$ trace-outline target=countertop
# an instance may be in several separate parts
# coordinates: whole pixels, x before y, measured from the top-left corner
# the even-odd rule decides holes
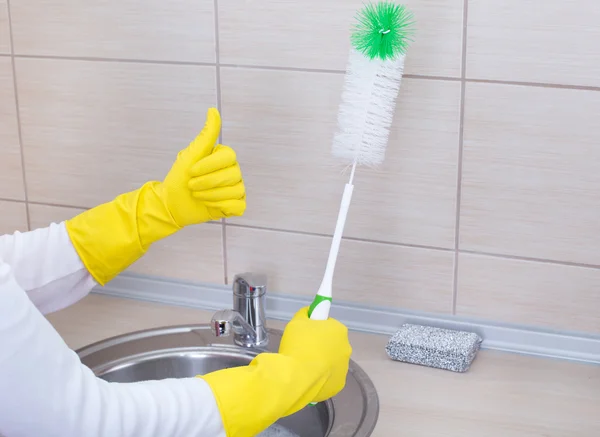
[[[377,388],[381,404],[379,421],[372,437],[406,436],[415,437],[600,437],[600,366],[483,350],[479,352],[470,370],[463,374],[391,361],[384,352],[387,336],[352,332],[353,359],[369,374]],[[75,349],[98,340],[136,330],[186,323],[204,323],[210,320],[211,312],[117,298],[93,294],[70,308],[51,314],[48,318],[70,346]],[[283,328],[283,322],[269,321],[270,327]]]

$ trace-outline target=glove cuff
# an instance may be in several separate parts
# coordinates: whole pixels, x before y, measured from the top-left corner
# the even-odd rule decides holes
[[[159,196],[160,182],[148,182],[137,190],[120,195],[112,201],[92,208],[67,221],[65,225],[71,241],[83,263],[96,281],[103,286],[145,254],[151,244],[181,229],[175,223]]]
[[[145,184],[140,190],[139,200],[137,206],[137,212],[138,228],[140,243],[145,251],[153,243],[167,237],[183,228],[183,226],[178,225],[163,200],[165,196],[163,194],[163,183],[154,181]]]

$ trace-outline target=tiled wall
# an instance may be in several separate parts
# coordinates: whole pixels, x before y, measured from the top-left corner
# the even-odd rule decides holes
[[[270,291],[311,295],[320,283],[345,179],[330,152],[348,47],[348,28],[362,0],[184,0],[173,2],[150,0],[11,0],[0,0],[0,197],[0,231],[33,228],[66,218],[166,173],[176,154],[201,129],[207,107],[218,104],[223,114],[223,142],[236,148],[248,186],[248,209],[245,218],[191,228],[158,244],[132,270],[143,273],[219,283],[241,270],[262,270],[270,274]],[[336,297],[344,300],[600,334],[600,107],[599,4],[588,0],[560,1],[409,0],[418,22],[417,42],[410,49],[386,164],[378,171],[360,169],[336,276]]]

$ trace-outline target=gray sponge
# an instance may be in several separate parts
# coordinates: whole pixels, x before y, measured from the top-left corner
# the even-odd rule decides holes
[[[386,347],[386,351],[389,357],[394,360],[457,372],[467,372],[482,342],[482,338],[475,333],[409,324],[404,324],[390,339]]]

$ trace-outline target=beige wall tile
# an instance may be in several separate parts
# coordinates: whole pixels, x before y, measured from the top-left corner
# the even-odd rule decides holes
[[[346,165],[330,155],[330,145],[335,129],[343,76],[338,74],[255,70],[224,68],[221,76],[224,119],[224,141],[237,149],[248,187],[248,209],[245,216],[235,222],[254,226],[329,234],[333,232],[342,192],[349,175],[341,173]],[[445,247],[453,247],[455,219],[456,176],[459,119],[459,83],[404,79],[396,117],[384,165],[376,170],[361,168],[357,172],[355,190],[345,235],[370,239]]]
[[[7,0],[0,0],[0,53],[11,53],[10,40],[10,33],[8,13]]]
[[[220,284],[224,284],[224,263],[222,233],[222,224],[210,224],[204,224],[184,229],[152,246],[144,257],[131,266],[129,270],[136,273],[200,282]]]
[[[600,282],[600,270],[596,269],[466,254],[460,254],[459,261],[457,314],[461,316],[473,316],[497,321],[570,330],[576,330],[600,333],[600,294],[597,287]]]
[[[334,299],[375,305],[443,313],[452,310],[453,252],[412,248],[383,244],[343,240],[341,246],[334,279]],[[226,226],[228,274],[231,278],[242,271],[259,271],[268,275],[270,292],[313,296],[318,290],[324,271],[331,242],[330,238]]]
[[[260,2],[250,1],[241,2],[219,1],[219,22],[221,62],[233,64],[344,70],[350,46],[349,37],[351,28],[355,22],[354,16],[364,4],[359,0],[337,1],[306,0],[302,2],[291,0],[268,0]],[[405,3],[415,15],[417,33],[408,53],[406,71],[411,74],[459,76],[461,63],[463,0],[435,0],[426,2],[410,0]]]
[[[0,199],[0,235],[5,234],[11,234],[17,231],[24,232],[28,230],[26,205],[20,202],[2,201]]]
[[[171,236],[152,245],[146,254],[126,271],[142,274],[185,280],[224,284],[224,274],[222,244],[222,226],[218,224],[206,224],[198,226],[187,228]],[[48,226],[52,222],[60,222],[71,218],[84,210],[78,209],[34,204],[30,205],[31,223],[32,229]]]
[[[600,150],[597,145],[600,134],[600,94],[586,91],[483,84],[468,84],[466,98],[465,132],[463,164],[460,245],[462,249],[591,264],[600,264],[600,210],[598,206],[598,188],[600,184]]]
[[[25,192],[23,182],[23,173],[19,140],[16,103],[15,99],[13,75],[11,59],[7,57],[0,57],[0,198],[23,200],[25,199]]]
[[[137,188],[148,180],[164,178],[180,150],[188,145],[203,127],[207,108],[215,104],[215,71],[214,67],[58,60],[18,59],[17,64],[23,138],[25,152],[29,199],[38,202],[84,207],[90,207],[111,199],[122,192]]]
[[[81,57],[99,57],[129,59],[199,62],[215,62],[214,24],[214,2],[186,0],[171,2],[156,0],[125,0],[117,2],[109,2],[102,0],[89,0],[84,2],[73,0],[20,0],[11,3],[14,47],[17,54]]]
[[[594,1],[582,0],[549,3],[543,0],[505,0],[501,2],[491,2],[487,0],[470,0],[468,14],[467,77],[471,78],[600,86],[600,58],[598,54],[597,42],[600,37],[600,29],[597,24],[600,19],[600,4]]]
[[[248,207],[243,219],[232,219],[237,223],[323,233],[333,232],[341,195],[348,176],[342,175],[340,167],[330,153],[330,145],[336,122],[336,113],[342,87],[343,75],[332,74],[255,70],[224,68],[221,73],[223,116],[223,141],[236,149],[248,191]]]

